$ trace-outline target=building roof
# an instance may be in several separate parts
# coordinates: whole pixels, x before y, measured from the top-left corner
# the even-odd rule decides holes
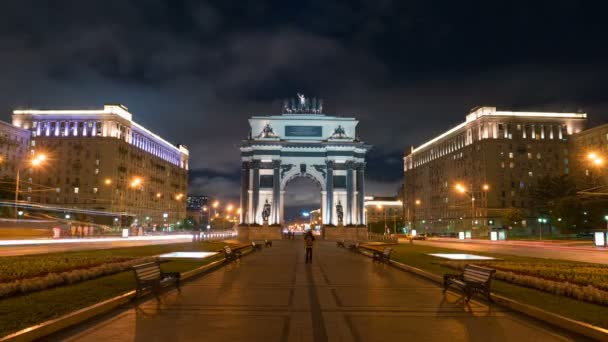
[[[21,109],[13,111],[13,115],[55,116],[77,116],[87,118],[87,117],[94,118],[100,115],[116,115],[130,122],[133,129],[142,134],[146,135],[156,141],[180,153],[188,155],[189,153],[188,149],[183,145],[176,145],[169,142],[136,122],[132,120],[133,115],[129,112],[127,107],[121,104],[105,104],[103,109],[78,109],[62,110],[52,109],[48,110],[30,109]]]

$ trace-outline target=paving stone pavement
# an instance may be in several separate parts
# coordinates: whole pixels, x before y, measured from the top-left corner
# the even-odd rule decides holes
[[[387,266],[372,263],[370,259],[326,242],[316,242],[312,264],[304,264],[304,250],[302,241],[274,241],[273,246],[247,256],[240,261],[185,284],[180,293],[173,291],[166,293],[159,302],[152,299],[133,307],[118,311],[64,332],[51,339],[67,341],[315,341],[564,341],[582,341],[583,339],[498,306],[473,301],[467,306],[458,294],[449,292],[445,297],[437,285],[413,275]]]

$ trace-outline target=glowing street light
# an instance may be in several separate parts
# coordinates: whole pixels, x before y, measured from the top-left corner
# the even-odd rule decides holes
[[[108,178],[104,180],[104,184],[106,185],[110,185],[112,184],[112,180]]]
[[[141,185],[142,183],[142,179],[138,177],[135,177],[132,181],[130,185],[132,186],[130,187],[137,187]]]
[[[227,212],[231,212],[233,210],[233,206],[234,205],[230,204],[226,207]]]
[[[14,207],[15,214],[15,218],[17,218],[17,214],[18,214],[17,210],[17,206],[19,194],[20,176],[20,172],[23,165],[19,164],[17,168],[16,180],[15,195],[15,209]],[[47,158],[45,154],[39,154],[31,159],[30,161],[31,167],[37,167],[41,165]]]
[[[457,183],[454,188],[456,188],[454,189],[460,193],[464,193],[466,192],[466,188],[462,185],[463,184]]]
[[[180,193],[176,195],[175,198],[177,200],[181,200],[183,197],[183,195],[184,194]]]
[[[417,205],[417,206],[421,205],[421,200],[417,199],[415,201],[415,205]]]
[[[214,201],[214,203],[212,205],[213,208],[217,208],[219,205],[219,201]]]

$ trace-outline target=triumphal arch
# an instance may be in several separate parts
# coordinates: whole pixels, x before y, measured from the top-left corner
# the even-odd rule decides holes
[[[241,214],[239,227],[246,227],[253,233],[255,227],[269,228],[268,231],[281,231],[284,221],[284,195],[286,184],[299,177],[311,178],[318,186],[321,196],[320,210],[324,231],[330,238],[336,235],[342,235],[348,229],[346,238],[360,230],[365,223],[364,199],[365,195],[365,157],[370,146],[359,140],[356,129],[358,122],[355,118],[325,115],[323,111],[323,101],[299,95],[295,98],[285,100],[281,115],[254,116],[249,119],[250,129],[249,137],[240,146],[242,166],[241,173]]]

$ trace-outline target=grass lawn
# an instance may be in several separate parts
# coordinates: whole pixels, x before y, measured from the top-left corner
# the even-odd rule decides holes
[[[57,287],[24,295],[12,297],[0,300],[0,337],[11,333],[48,320],[53,319],[82,308],[122,294],[135,288],[135,282],[132,272],[128,271],[71,285]],[[165,252],[182,251],[216,251],[226,244],[223,243],[194,243],[123,248],[104,250],[80,252],[74,252],[74,254],[127,256],[136,257],[160,254]],[[162,270],[169,272],[185,272],[209,263],[222,257],[218,255],[211,258],[196,261],[190,260],[175,260],[162,264]],[[62,258],[69,257],[70,253],[61,253]]]
[[[608,306],[598,305],[581,301],[568,297],[560,296],[534,289],[520,286],[494,279],[492,289],[497,294],[552,312],[608,329]],[[417,245],[404,244],[391,246],[395,249],[392,258],[396,261],[440,275],[458,272],[439,263],[446,261],[426,254],[430,253],[470,253],[460,250]],[[573,263],[569,261],[545,259],[507,255],[474,252],[474,254],[496,257],[507,261],[527,263],[542,263],[547,264],[556,263]],[[375,247],[380,249],[383,247]]]
[[[12,280],[35,277],[53,273],[63,272],[75,269],[88,268],[106,263],[126,261],[136,258],[156,255],[164,253],[179,251],[215,251],[220,249],[226,244],[219,242],[200,242],[198,243],[186,243],[117,248],[101,250],[94,250],[54,253],[39,255],[13,256],[0,258],[0,282],[7,282]]]

